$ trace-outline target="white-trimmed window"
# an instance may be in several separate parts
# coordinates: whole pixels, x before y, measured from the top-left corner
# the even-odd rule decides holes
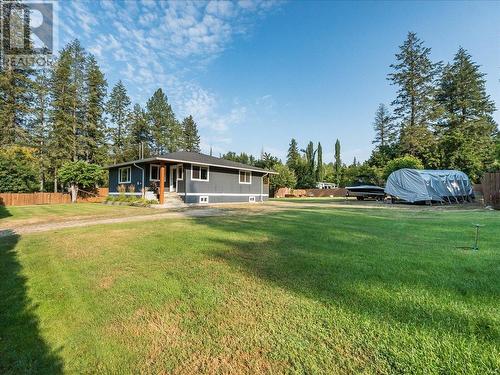
[[[177,180],[183,180],[183,173],[184,175],[183,170],[183,165],[181,164],[180,163],[177,167]]]
[[[209,202],[209,197],[207,196],[200,196],[199,199],[199,203],[202,204],[208,204]]]
[[[150,166],[150,181],[159,181],[160,179],[160,165],[152,164]]]
[[[256,201],[255,196],[249,196],[249,202],[251,203],[255,203]]]
[[[209,181],[209,167],[207,166],[196,165],[192,165],[191,170],[191,180],[198,181]]]
[[[250,171],[246,171],[240,170],[239,173],[239,183],[242,184],[251,184],[251,177],[252,179],[251,173]]]
[[[123,183],[130,183],[131,181],[131,167],[122,167],[124,168],[119,168],[118,173],[118,183],[122,184]]]

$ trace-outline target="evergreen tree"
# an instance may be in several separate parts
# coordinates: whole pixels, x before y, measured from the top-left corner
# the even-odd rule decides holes
[[[70,90],[72,94],[70,98],[70,123],[72,131],[72,135],[70,139],[71,153],[71,157],[74,162],[81,158],[85,158],[85,138],[81,135],[85,134],[85,128],[86,106],[85,100],[86,96],[85,77],[86,64],[87,60],[87,55],[77,38],[66,47],[69,57],[70,75],[69,80]]]
[[[324,175],[324,169],[322,157],[322,147],[320,142],[318,143],[317,152],[317,159],[316,176],[316,180],[319,181],[323,181]]]
[[[185,151],[200,152],[200,138],[198,134],[198,128],[191,115],[184,119],[181,125],[183,134],[183,148]]]
[[[160,87],[147,102],[147,111],[152,133],[154,152],[160,154],[167,152],[174,152],[181,148],[182,139],[181,138],[182,130],[180,125],[176,119],[172,109],[167,98]]]
[[[441,137],[441,146],[443,158],[443,167],[459,169],[468,174],[473,180],[477,180],[485,169],[494,162],[495,152],[494,137],[497,131],[497,125],[494,121],[492,116],[495,110],[495,105],[486,92],[484,73],[479,72],[479,65],[473,62],[471,56],[461,47],[454,57],[453,63],[446,66],[442,75],[437,100],[442,111],[442,120],[439,125]]]
[[[140,159],[144,157],[148,157],[152,154],[150,150],[152,141],[146,113],[139,104],[135,104],[132,112],[130,116],[130,128],[125,155],[128,160],[132,159],[133,160]]]
[[[341,150],[340,141],[337,139],[335,143],[334,154],[334,172],[337,186],[341,185],[340,184],[342,168],[341,155]]]
[[[312,141],[310,141],[307,146],[305,150],[303,150],[308,168],[307,169],[309,175],[314,176],[315,172],[315,158],[316,152],[314,149],[314,145]]]
[[[295,167],[299,164],[300,160],[300,155],[298,145],[295,139],[292,138],[290,142],[288,151],[286,165],[295,172]]]
[[[50,165],[49,131],[50,131],[49,115],[50,97],[50,79],[49,72],[44,69],[38,72],[33,84],[34,102],[34,109],[32,115],[32,119],[30,139],[31,146],[34,150],[34,157],[38,164],[39,190],[44,191],[45,187],[45,183],[48,177]]]
[[[74,137],[73,129],[71,125],[72,121],[72,98],[76,93],[70,80],[71,74],[71,55],[69,50],[66,48],[61,51],[53,69],[50,80],[51,88],[51,122],[49,150],[53,174],[54,190],[56,193],[58,186],[58,179],[57,181],[58,170],[64,162],[71,160],[73,139]]]
[[[104,105],[106,94],[107,83],[102,72],[100,70],[95,58],[91,55],[88,59],[86,66],[86,119],[82,135],[82,139],[84,156],[85,162],[102,164],[107,158],[107,153],[105,135],[106,130],[103,115],[105,110]]]
[[[106,110],[111,119],[111,123],[113,127],[110,131],[112,146],[113,158],[115,162],[120,162],[125,161],[124,153],[129,130],[130,110],[131,101],[127,94],[126,89],[121,80],[113,87],[113,88],[106,106]]]
[[[399,120],[400,134],[401,153],[417,156],[426,162],[429,167],[435,164],[435,138],[430,129],[435,116],[434,109],[435,79],[440,67],[440,63],[433,63],[429,57],[431,49],[425,46],[415,33],[409,32],[406,40],[400,47],[400,51],[396,55],[397,62],[391,65],[394,71],[388,77],[392,84],[398,86],[397,96],[393,103],[395,117]]]
[[[393,143],[395,141],[396,137],[394,126],[390,113],[386,106],[384,104],[380,104],[376,112],[375,116],[375,120],[373,126],[375,133],[375,139],[371,142],[375,144],[379,147],[383,148],[383,147]]]
[[[29,144],[29,122],[28,118],[32,108],[32,93],[33,87],[32,75],[33,73],[31,69],[19,69],[9,64],[2,54],[0,57],[0,146],[4,146],[16,144],[21,144],[25,145]],[[2,2],[2,24],[4,28],[0,33],[3,45],[9,45],[8,34],[3,32],[9,28],[11,18],[15,15],[10,13],[10,9],[14,8],[25,7],[21,2]],[[24,28],[14,28],[14,30],[24,30]],[[24,35],[20,35],[19,38],[24,38]]]

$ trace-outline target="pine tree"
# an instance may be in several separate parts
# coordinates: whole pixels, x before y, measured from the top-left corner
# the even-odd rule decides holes
[[[473,62],[471,57],[464,48],[460,48],[454,58],[453,63],[446,66],[442,75],[437,100],[442,110],[442,121],[440,122],[441,146],[443,158],[443,167],[460,169],[469,175],[473,180],[477,180],[485,169],[494,162],[495,152],[494,137],[497,131],[497,125],[494,121],[492,116],[495,110],[495,105],[486,92],[484,74],[479,71],[480,66]]]
[[[112,128],[110,130],[113,158],[115,162],[125,161],[124,153],[129,130],[130,110],[131,101],[127,94],[126,89],[121,80],[113,87],[106,105],[106,110],[111,120]]]
[[[38,163],[39,183],[39,190],[44,191],[45,187],[45,183],[48,177],[50,165],[49,133],[50,129],[49,117],[50,95],[50,78],[48,70],[43,69],[38,72],[33,84],[34,104],[34,110],[32,114],[32,123],[30,127],[31,131],[30,136],[30,145],[35,151],[34,155]]]
[[[375,144],[379,147],[383,147],[393,143],[396,138],[395,130],[390,113],[386,106],[384,104],[380,104],[376,112],[373,126],[375,133],[375,139],[371,142]]]
[[[198,128],[191,115],[184,119],[181,125],[183,133],[183,148],[185,151],[200,152],[200,138],[198,134]]]
[[[341,148],[340,141],[337,139],[335,143],[334,154],[334,172],[337,186],[341,185],[340,184],[341,176],[342,163],[341,160]]]
[[[104,104],[106,93],[107,83],[94,57],[92,55],[88,57],[86,65],[86,75],[85,79],[86,87],[86,115],[82,138],[84,156],[85,162],[101,164],[107,159],[107,153],[105,136],[106,130],[103,116],[105,111]]]
[[[148,117],[150,123],[152,134],[154,148],[154,152],[158,154],[177,151],[181,146],[181,133],[182,135],[181,127],[176,118],[166,96],[163,92],[161,88],[159,88],[148,101],[146,106]]]
[[[317,159],[316,176],[316,180],[319,181],[323,181],[324,175],[324,169],[322,157],[322,147],[320,142],[318,143],[317,152]]]
[[[25,145],[29,144],[29,118],[32,108],[32,102],[33,98],[32,94],[33,86],[32,76],[33,72],[31,69],[18,69],[10,65],[2,54],[0,57],[0,146],[19,144]],[[23,4],[19,2],[6,2],[1,4],[3,10],[2,15],[4,18],[2,22],[4,28],[8,28],[10,23],[10,9],[14,7],[23,7]],[[10,40],[6,40],[8,33],[0,32],[2,45],[7,45]]]
[[[288,167],[294,171],[295,171],[295,167],[299,164],[300,160],[300,155],[298,145],[295,139],[292,138],[290,142],[288,151],[287,155],[287,159],[286,163]]]
[[[151,144],[152,140],[146,113],[139,104],[135,104],[132,112],[130,116],[130,128],[125,155],[128,160],[132,159],[133,160],[140,159],[144,157],[149,157],[151,154]]]
[[[81,158],[85,158],[85,140],[82,136],[85,132],[85,114],[86,110],[85,99],[85,72],[87,55],[77,38],[66,47],[69,56],[70,70],[70,79],[69,77],[70,90],[73,94],[70,99],[70,123],[72,130],[72,135],[70,144],[72,160],[76,161]]]
[[[397,97],[392,103],[395,117],[399,120],[400,134],[400,145],[402,153],[414,155],[425,161],[427,166],[431,166],[436,163],[434,159],[435,151],[435,138],[430,129],[435,116],[434,109],[435,79],[440,67],[440,63],[433,63],[429,57],[431,49],[425,46],[415,33],[409,32],[406,40],[400,47],[400,52],[396,54],[396,63],[391,65],[394,71],[388,77],[392,84],[398,86]]]
[[[55,193],[58,187],[57,174],[58,176],[58,170],[64,162],[71,160],[74,133],[71,125],[72,121],[72,98],[76,93],[70,80],[71,76],[71,55],[68,49],[66,48],[61,51],[58,59],[53,69],[50,80],[51,92],[51,121],[49,152],[53,174],[54,186]]]

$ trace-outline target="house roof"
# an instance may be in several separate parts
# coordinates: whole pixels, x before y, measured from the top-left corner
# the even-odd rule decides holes
[[[176,162],[189,163],[212,166],[216,166],[226,168],[259,172],[265,173],[276,174],[276,172],[241,163],[223,159],[195,152],[179,151],[143,159],[120,163],[108,166],[106,168],[111,168],[141,163],[159,161]]]

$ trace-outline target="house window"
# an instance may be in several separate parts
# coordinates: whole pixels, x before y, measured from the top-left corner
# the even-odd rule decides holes
[[[209,200],[208,196],[200,196],[199,199],[199,203],[202,204],[206,204],[210,201]]]
[[[183,180],[183,165],[181,164],[180,163],[177,167],[177,180]]]
[[[251,172],[249,171],[241,171],[240,169],[239,174],[239,183],[242,184],[251,184]]]
[[[200,181],[208,181],[209,179],[209,170],[208,166],[192,165],[191,173],[191,180]]]
[[[160,177],[160,166],[151,164],[150,167],[150,181],[159,181]]]
[[[119,183],[130,183],[131,181],[131,167],[125,167],[123,168],[119,168],[118,184]]]

